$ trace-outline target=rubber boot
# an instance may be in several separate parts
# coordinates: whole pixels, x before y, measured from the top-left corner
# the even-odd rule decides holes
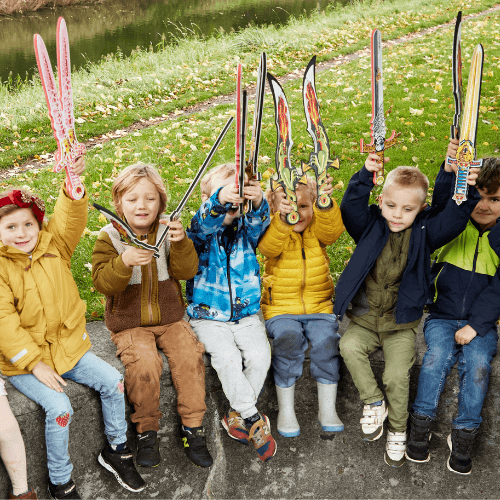
[[[318,420],[324,432],[339,432],[344,430],[344,425],[337,414],[336,409],[337,384],[324,384],[317,381],[319,410],[318,415]]]
[[[295,437],[300,435],[300,427],[295,414],[294,405],[295,384],[287,388],[282,388],[276,385],[277,396],[279,409],[277,424],[277,427],[279,434],[285,437]]]

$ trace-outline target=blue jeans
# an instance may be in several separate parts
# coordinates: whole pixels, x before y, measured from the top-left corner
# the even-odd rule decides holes
[[[463,345],[455,343],[455,333],[461,328],[467,325],[467,320],[426,319],[424,326],[424,334],[427,347],[419,377],[417,396],[412,408],[414,413],[435,419],[439,401],[447,377],[454,365],[458,361],[459,384],[458,407],[458,417],[453,420],[453,428],[460,429],[467,429],[478,428],[482,420],[481,412],[488,387],[491,370],[491,361],[497,350],[498,336],[496,326],[483,337],[477,335],[469,344]]]
[[[45,426],[45,435],[47,451],[47,462],[50,480],[54,484],[64,484],[70,480],[73,467],[70,460],[68,451],[69,425],[73,411],[68,396],[64,393],[60,393],[48,387],[31,374],[26,374],[8,377],[10,381],[18,390],[43,407],[46,413]],[[117,370],[98,357],[88,351],[69,372],[64,373],[62,377],[88,386],[100,392],[105,432],[109,443],[115,445],[126,442],[127,424],[125,420],[125,410],[123,377]]]
[[[265,326],[269,335],[273,340],[273,364],[275,384],[279,387],[286,388],[292,386],[302,374],[305,354],[308,348],[308,340],[311,344],[310,358],[311,362],[310,369],[312,377],[318,382],[325,384],[333,384],[339,381],[339,343],[340,337],[338,333],[339,323],[334,315],[319,313],[321,314],[297,315],[286,314],[276,316],[266,321]]]

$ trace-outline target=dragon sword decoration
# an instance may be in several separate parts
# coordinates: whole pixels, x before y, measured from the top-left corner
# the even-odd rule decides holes
[[[456,159],[447,158],[447,163],[451,165],[457,164],[456,183],[453,198],[458,205],[467,200],[468,185],[466,181],[468,175],[471,167],[482,167],[484,160],[476,160],[476,150],[475,148],[479,110],[484,53],[482,45],[478,44],[475,49],[472,58],[471,67],[469,75],[462,122],[460,128],[459,145],[457,151]]]
[[[460,120],[463,107],[463,96],[462,73],[461,46],[461,34],[462,12],[460,11],[457,16],[454,33],[452,57],[452,69],[453,93],[455,104],[455,112],[453,118],[453,122],[451,126],[450,137],[453,139],[458,139],[460,135]]]
[[[382,52],[382,42],[380,30],[376,29],[372,31],[371,42],[371,53],[372,99],[372,117],[370,123],[370,127],[372,140],[370,144],[365,145],[363,139],[360,140],[360,149],[361,153],[376,153],[382,165],[382,169],[374,173],[374,184],[378,186],[382,185],[384,181],[384,150],[394,145],[397,141],[396,138],[401,134],[393,131],[389,139],[384,139],[387,131],[385,122],[383,100]]]
[[[34,34],[34,43],[36,59],[49,112],[52,127],[57,144],[55,159],[54,171],[59,172],[63,167],[66,171],[66,188],[69,195],[72,199],[81,199],[85,191],[79,177],[73,170],[75,159],[85,153],[85,146],[76,140],[71,82],[69,44],[67,29],[64,19],[60,17],[58,21],[57,32],[57,50],[59,91],[58,93],[52,68],[46,47],[40,35]]]
[[[319,111],[319,104],[316,91],[315,82],[315,71],[316,55],[310,61],[306,69],[303,80],[303,96],[304,110],[307,123],[307,130],[312,138],[314,145],[314,151],[310,153],[309,164],[302,164],[303,173],[309,170],[314,170],[317,181],[317,204],[319,208],[329,208],[332,202],[330,196],[323,193],[329,167],[339,169],[339,161],[337,157],[333,159],[330,156],[330,144]]]
[[[306,184],[307,180],[303,171],[291,165],[290,156],[293,143],[291,135],[291,123],[288,102],[281,86],[274,76],[267,72],[267,76],[273,97],[275,109],[275,120],[277,131],[277,141],[275,157],[276,169],[275,175],[271,180],[271,189],[274,191],[280,187],[283,188],[286,198],[291,202],[292,210],[286,217],[287,222],[292,225],[298,223],[300,218],[298,213],[297,204],[296,188],[298,183]]]

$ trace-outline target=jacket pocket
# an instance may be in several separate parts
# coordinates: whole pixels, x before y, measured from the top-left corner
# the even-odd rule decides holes
[[[112,335],[112,339],[115,344],[117,349],[116,353],[116,357],[120,358],[122,364],[126,367],[130,364],[137,361],[141,358],[140,354],[136,351],[132,340],[132,336],[130,331],[124,333],[116,334]]]
[[[64,320],[59,335],[59,343],[63,349],[66,356],[71,357],[79,351],[84,343],[89,342],[88,335],[86,334],[85,327],[86,322],[85,317],[86,306],[81,300],[73,310]]]

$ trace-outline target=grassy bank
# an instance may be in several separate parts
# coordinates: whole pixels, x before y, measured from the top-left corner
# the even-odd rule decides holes
[[[214,41],[193,41],[194,51],[206,46],[198,63],[191,62],[177,68],[178,75],[169,74],[173,67],[152,66],[162,54],[142,53],[127,61],[112,61],[93,67],[90,71],[109,71],[112,66],[130,68],[129,81],[115,87],[110,84],[100,89],[91,88],[104,111],[84,107],[91,93],[81,82],[91,85],[91,74],[76,74],[79,87],[74,91],[81,103],[79,132],[95,136],[102,127],[112,130],[123,128],[126,118],[155,116],[159,108],[172,110],[192,99],[198,100],[208,95],[233,91],[237,54],[244,63],[245,84],[255,83],[252,72],[257,66],[259,52],[265,48],[271,60],[269,71],[277,76],[298,68],[301,75],[308,60],[315,53],[326,59],[342,51],[350,52],[367,44],[372,27],[379,26],[385,40],[426,24],[452,20],[460,7],[467,15],[471,9],[484,10],[490,3],[474,2],[470,8],[457,2],[430,5],[420,2],[420,13],[389,3],[379,4],[377,22],[367,16],[360,6],[353,6],[330,17],[321,15],[311,20],[296,20],[284,29],[249,30],[239,35],[225,35]],[[453,111],[450,61],[453,25],[436,33],[383,49],[385,96],[388,129],[402,132],[398,145],[388,151],[391,161],[388,168],[403,164],[417,166],[433,181],[445,152]],[[92,201],[110,207],[110,189],[113,179],[121,168],[136,161],[151,162],[158,165],[170,191],[169,212],[175,207],[229,116],[234,113],[234,104],[221,104],[201,113],[174,118],[170,121],[121,137],[115,133],[116,138],[88,152],[85,180]],[[317,88],[321,103],[321,114],[331,141],[342,166],[335,176],[337,201],[341,200],[344,189],[353,173],[362,166],[366,156],[359,153],[359,138],[369,139],[369,124],[371,109],[370,57],[366,55],[317,75]],[[466,87],[472,51],[477,43],[483,43],[485,51],[481,107],[477,141],[478,156],[498,155],[500,47],[500,16],[497,13],[465,22],[462,28],[464,83]],[[98,231],[105,223],[91,207],[87,231],[73,258],[73,273],[88,307],[88,318],[102,319],[104,299],[93,289],[89,270],[93,245]],[[306,131],[300,90],[301,79],[284,85],[291,109],[294,161],[307,158],[313,144]],[[45,169],[27,172],[3,182],[2,188],[14,184],[29,186],[48,201],[48,214],[52,209],[61,177]],[[272,97],[266,94],[260,169],[267,180],[273,171],[276,134]],[[166,92],[163,79],[143,71],[141,81],[131,79],[132,68],[149,60],[150,71],[161,71],[176,81],[177,94],[153,94],[141,103],[140,88],[147,88],[153,78],[158,78],[158,92]],[[336,282],[353,249],[353,241],[345,234],[329,250],[332,274]],[[234,156],[234,127],[218,151],[214,164],[230,161]],[[20,148],[25,137],[34,137],[21,129],[25,121],[15,113],[9,115],[9,133],[17,132]],[[12,104],[18,106],[37,90],[33,87],[5,97]],[[187,224],[200,203],[199,190],[191,199],[183,214],[183,222]],[[240,42],[240,50],[224,54],[224,46],[229,52],[230,42]],[[42,130],[36,137],[48,136],[45,123],[34,127]],[[136,87],[129,92],[119,94],[131,81]],[[258,35],[264,37],[253,44],[242,44]],[[34,122],[37,116],[26,113],[25,118]],[[393,7],[392,16],[379,13]],[[225,61],[221,68],[213,63],[217,60]],[[277,43],[269,44],[273,32]],[[171,102],[161,103],[160,95]],[[43,113],[35,109],[40,121]],[[339,27],[331,27],[335,19]]]
[[[307,19],[293,20],[285,27],[249,28],[238,34],[220,33],[217,37],[206,39],[191,37],[189,32],[180,33],[178,46],[167,46],[157,52],[137,52],[125,60],[119,53],[108,57],[101,64],[92,64],[72,75],[79,137],[85,140],[125,127],[142,119],[161,116],[216,96],[233,92],[235,84],[235,71],[238,60],[244,64],[244,84],[255,83],[253,73],[258,63],[258,54],[265,49],[269,59],[269,70],[278,76],[303,68],[312,54],[317,54],[320,61],[350,53],[368,45],[371,31],[376,27],[382,29],[385,41],[448,21],[455,17],[458,10],[470,13],[481,11],[495,4],[494,0],[475,0],[468,3],[460,0],[442,1],[415,0],[408,8],[408,3],[401,0],[390,2],[368,0],[363,3],[354,3],[343,8],[333,8]],[[31,82],[21,84],[16,92],[9,92],[6,86],[0,87],[0,168],[18,164],[33,156],[51,152],[55,149],[40,81],[36,78]]]

